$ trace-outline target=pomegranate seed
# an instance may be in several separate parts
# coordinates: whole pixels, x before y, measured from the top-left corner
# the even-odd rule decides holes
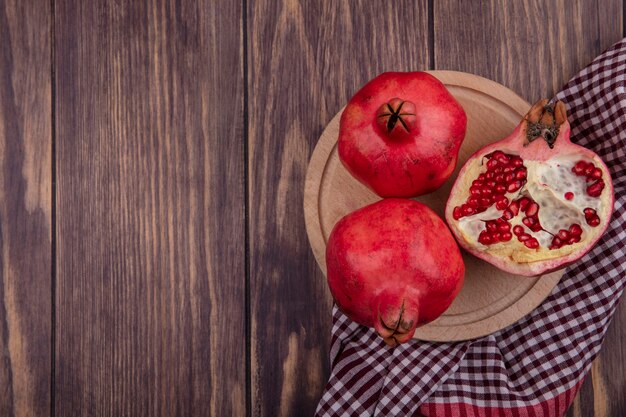
[[[567,240],[570,236],[568,231],[563,229],[559,231],[557,235],[559,239],[563,240],[563,241]]]
[[[463,205],[462,208],[462,213],[466,216],[468,216],[473,214],[476,212],[475,209],[468,205]]]
[[[497,226],[499,232],[509,232],[511,228],[511,226],[508,222],[504,222],[500,224]]]
[[[582,228],[578,224],[574,224],[570,226],[569,231],[572,236],[581,236],[582,232]]]
[[[530,199],[526,197],[522,197],[522,198],[517,201],[519,201],[520,209],[524,212],[527,206],[530,202],[531,201]]]
[[[514,182],[509,184],[507,188],[507,191],[510,192],[514,192],[520,189],[522,185],[522,181],[518,180]]]
[[[488,172],[484,175],[486,176],[486,180],[492,180],[495,174],[492,172]]]
[[[496,182],[492,180],[490,180],[485,183],[485,185],[489,188],[494,188],[496,186]]]
[[[575,195],[571,192],[567,192],[564,194],[564,198],[567,200],[572,200],[574,196]]]
[[[472,180],[472,185],[470,186],[475,187],[479,187],[483,185],[483,183],[481,181],[475,180],[473,182]]]
[[[502,218],[506,220],[511,220],[514,216],[512,212],[508,209],[503,212]]]
[[[490,232],[495,232],[497,229],[497,225],[496,223],[492,221],[488,221],[486,224],[486,229]]]
[[[516,156],[514,156],[513,158],[512,156],[511,162],[514,167],[519,167],[523,165],[523,161],[520,157]]]
[[[462,216],[462,214],[461,207],[457,206],[453,208],[453,217],[455,220],[459,220]]]
[[[509,163],[510,159],[506,154],[502,153],[497,153],[499,154],[494,154],[493,158],[497,160],[499,163],[504,165]]]
[[[531,228],[535,223],[534,218],[530,217],[525,217],[522,219],[522,223],[528,227]]]
[[[512,173],[513,172],[515,168],[513,166],[509,165],[505,166],[503,171],[505,174],[510,173]]]
[[[528,216],[533,216],[538,213],[539,206],[538,205],[536,202],[531,202],[533,203],[529,204],[526,210],[527,217]]]
[[[496,160],[502,156],[504,156],[505,155],[503,151],[497,150],[495,151],[489,155],[487,156],[490,157],[492,159],[496,159]]]
[[[561,239],[558,237],[554,237],[552,241],[552,244],[558,247],[563,243]]]
[[[506,190],[506,187],[504,185],[500,184],[498,184],[495,188],[495,192],[498,194],[505,194]]]
[[[588,218],[596,215],[596,211],[594,209],[588,207],[583,210],[586,220]]]
[[[518,201],[512,201],[510,205],[509,206],[509,210],[516,216],[519,212],[519,205]]]
[[[587,189],[587,194],[592,197],[598,197],[600,196],[605,185],[603,180],[599,180],[594,184],[590,185]]]
[[[502,241],[510,241],[512,237],[512,234],[509,232],[503,232],[500,237]]]
[[[600,224],[600,220],[598,216],[595,216],[588,219],[587,220],[587,224],[588,224],[593,227],[595,227],[599,225]]]
[[[514,174],[512,173],[506,173],[504,176],[504,180],[506,183],[510,183],[514,178]]]
[[[481,194],[481,192],[480,188],[476,187],[470,187],[470,194],[473,196],[477,196]]]
[[[572,169],[572,173],[573,172],[578,176],[583,175],[585,170],[587,166],[587,163],[584,161],[578,161]]]
[[[485,178],[485,174],[481,173],[478,177],[477,180],[481,182],[485,181],[486,177]]]
[[[513,227],[513,233],[517,236],[519,236],[523,234],[524,232],[523,226],[517,225]]]
[[[496,167],[498,165],[498,161],[494,159],[490,159],[487,163],[487,167],[488,169],[492,169]]]
[[[518,240],[521,242],[525,242],[527,241],[532,237],[528,234],[525,233],[518,235]]]
[[[481,193],[481,195],[490,195],[492,193],[492,189],[486,186],[482,186],[480,189]]]
[[[568,244],[570,245],[576,243],[578,243],[581,239],[581,237],[579,236],[573,236],[568,239]]]
[[[522,167],[515,169],[515,178],[520,180],[525,179],[526,179],[527,175],[527,173],[526,168]]]
[[[493,198],[494,201],[497,202],[502,200],[506,200],[508,201],[507,197],[504,195],[495,195]]]
[[[486,245],[491,244],[492,242],[492,238],[486,231],[482,231],[479,235],[478,240],[478,242],[483,244]]]
[[[531,249],[535,249],[539,247],[539,244],[535,237],[524,242],[524,245],[529,248]]]
[[[467,204],[474,208],[478,207],[479,203],[477,202],[479,201],[477,197],[471,196],[473,197],[469,197],[467,201]]]
[[[593,171],[595,168],[595,166],[591,163],[590,163],[585,167],[584,174],[585,176],[589,176]]]
[[[508,206],[508,199],[505,198],[505,199],[497,201],[495,207],[499,210],[503,210],[507,208]]]
[[[504,174],[500,173],[497,173],[497,175],[495,175],[494,180],[498,183],[503,183],[504,181]]]

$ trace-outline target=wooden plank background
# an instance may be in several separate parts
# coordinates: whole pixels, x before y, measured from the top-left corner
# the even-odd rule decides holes
[[[427,67],[428,60],[428,28],[426,3],[409,0],[395,2],[393,8],[382,2],[306,2],[265,0],[252,2],[248,8],[249,70],[249,121],[250,259],[252,334],[252,411],[255,416],[279,416],[312,415],[327,377],[331,303],[324,276],[319,270],[306,238],[302,205],[304,184],[308,159],[324,126],[362,84],[379,73],[394,68],[402,70]],[[412,25],[400,25],[404,18]]]
[[[52,256],[52,104],[50,47],[51,10],[49,1],[36,0],[28,7],[20,0],[1,0],[0,5],[0,416],[41,416],[50,414],[51,386],[52,288],[51,284]]]
[[[194,415],[273,416],[312,415],[328,375],[331,300],[307,242],[302,211],[302,193],[307,161],[324,126],[365,81],[386,70],[449,69],[471,72],[499,81],[530,101],[550,95],[601,52],[624,35],[624,2],[619,0],[427,1],[370,2],[365,0],[326,2],[298,0],[146,0],[140,1],[0,0],[0,416],[183,416]],[[602,350],[567,416],[623,417],[626,413],[626,308],[619,308]]]
[[[57,228],[55,383],[55,416],[167,416],[244,415],[246,410],[245,329],[245,257],[242,26],[242,5],[228,0],[162,2],[157,0],[124,2],[58,0],[55,13]]]

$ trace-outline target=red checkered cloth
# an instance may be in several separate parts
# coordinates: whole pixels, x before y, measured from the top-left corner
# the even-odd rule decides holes
[[[605,52],[566,85],[556,97],[566,103],[572,130],[572,140],[597,152],[611,170],[615,189],[615,211],[607,232],[592,251],[568,270],[550,296],[528,316],[507,328],[480,339],[456,343],[435,343],[412,341],[394,348],[388,348],[373,330],[354,324],[335,307],[333,311],[333,325],[330,355],[332,371],[315,416],[413,416],[440,417],[509,416],[513,417],[560,416],[565,414],[600,348],[608,326],[626,282],[626,122],[626,38]]]

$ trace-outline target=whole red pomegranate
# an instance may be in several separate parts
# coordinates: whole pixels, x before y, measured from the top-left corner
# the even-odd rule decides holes
[[[601,159],[590,150],[570,142],[570,128],[567,118],[565,105],[561,102],[552,105],[545,99],[535,104],[510,136],[478,151],[463,166],[453,187],[446,208],[446,219],[459,243],[470,252],[504,270],[519,275],[534,276],[562,268],[576,261],[591,249],[606,229],[612,214],[614,197],[610,173]]]
[[[342,218],[332,230],[326,249],[327,277],[331,292],[340,309],[355,322],[374,328],[388,345],[393,346],[411,339],[417,326],[430,322],[442,314],[450,305],[462,286],[464,275],[464,264],[458,247],[443,220],[426,206],[413,200],[397,199],[386,199],[360,209]]]
[[[388,72],[380,75],[369,82],[352,97],[341,116],[338,149],[340,158],[344,165],[355,177],[382,197],[413,197],[433,191],[442,185],[455,169],[460,146],[465,136],[467,118],[464,110],[438,79],[424,72]]]

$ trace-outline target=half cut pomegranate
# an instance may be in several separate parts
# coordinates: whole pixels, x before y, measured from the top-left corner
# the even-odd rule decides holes
[[[461,169],[451,192],[446,208],[446,220],[460,245],[474,255],[489,262],[503,270],[520,275],[535,276],[562,268],[578,260],[592,248],[606,229],[612,215],[614,196],[610,172],[595,152],[570,142],[570,127],[567,119],[565,105],[560,101],[553,105],[544,99],[535,104],[510,136],[476,152]]]

